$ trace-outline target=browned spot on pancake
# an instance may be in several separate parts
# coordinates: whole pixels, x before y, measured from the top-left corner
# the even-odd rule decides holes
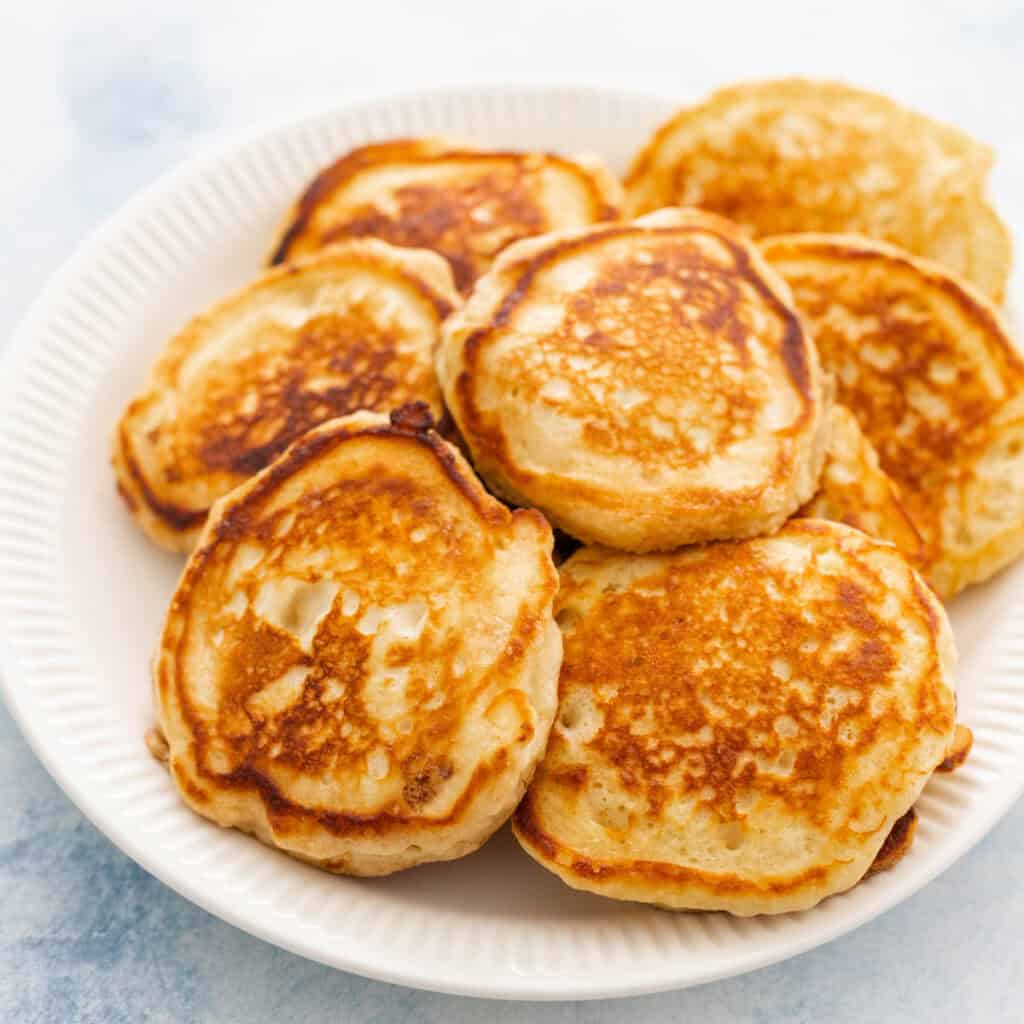
[[[833,836],[840,846],[868,835],[879,806],[904,784],[900,770],[883,767],[870,779],[861,774],[865,757],[884,748],[887,765],[911,764],[925,731],[934,736],[952,728],[952,701],[947,684],[927,652],[917,658],[919,681],[905,703],[899,697],[905,665],[894,656],[913,638],[930,637],[927,606],[905,598],[903,612],[891,621],[880,609],[892,586],[870,559],[886,549],[852,533],[840,556],[833,525],[794,519],[775,538],[720,544],[653,559],[648,573],[616,584],[626,557],[584,548],[564,571],[555,614],[563,629],[564,654],[560,680],[560,708],[587,708],[557,720],[544,761],[514,821],[523,842],[571,879],[696,882],[708,893],[793,893],[810,882],[823,883],[850,861],[794,860],[792,871],[764,879],[672,861],[672,838],[693,821],[742,832],[763,800],[798,828]],[[602,855],[559,836],[559,814],[592,815],[613,839],[619,812],[640,816],[652,847]],[[797,564],[789,545],[802,543],[810,561]],[[845,572],[835,572],[835,557],[846,560]],[[576,613],[564,625],[562,612]],[[611,824],[600,817],[608,806]]]
[[[321,457],[341,443],[362,436],[368,436],[399,441],[410,436],[388,424],[377,427],[348,429],[340,426],[334,430],[315,431],[299,439],[263,474],[256,480],[245,501],[230,507],[218,524],[214,535],[239,540],[250,527],[255,506],[270,496],[282,481],[300,470],[302,465]],[[490,500],[476,479],[466,475],[445,443],[434,431],[412,435],[417,442],[429,449],[450,479],[472,505],[481,518],[494,524],[506,522],[510,513],[506,508]],[[430,497],[425,495],[417,498],[416,511],[421,516],[430,504]],[[520,514],[541,515],[531,510],[523,510]]]
[[[911,808],[895,822],[867,873],[869,876],[891,868],[904,858],[909,851],[912,844],[917,822],[917,816],[915,810]]]
[[[989,259],[1009,263],[1006,242],[982,196],[991,158],[986,148],[954,130],[877,95],[833,82],[792,79],[739,85],[720,90],[695,107],[684,108],[662,125],[635,159],[625,181],[634,214],[666,206],[694,206],[728,216],[759,236],[801,232],[853,233],[894,243],[919,255],[947,263],[966,276],[978,275],[990,289],[1001,290],[1007,267],[980,266]],[[995,253],[982,253],[975,227],[985,235]]]
[[[418,818],[413,807],[396,807],[367,814],[339,813],[308,808],[287,798],[269,777],[249,766],[240,768],[228,775],[217,776],[215,784],[228,789],[250,790],[258,793],[277,834],[284,835],[304,829],[312,822],[335,836],[379,836],[418,822],[429,828],[441,828],[459,821],[465,814],[467,808],[494,775],[491,764],[483,763],[477,767],[447,814]]]
[[[552,777],[558,784],[571,788],[580,788],[587,782],[588,776],[588,771],[586,766],[574,766],[574,767],[552,773]]]
[[[638,875],[656,882],[708,882],[708,874],[696,868],[662,862],[641,860],[618,864],[607,862],[600,862],[587,858],[577,858],[572,863],[572,872],[582,878],[599,881]],[[764,895],[788,892],[801,885],[826,878],[830,868],[822,866],[807,869],[781,879],[762,879],[755,888]],[[721,894],[749,892],[754,887],[746,880],[736,875],[721,873],[714,876],[714,889]],[[525,833],[524,820],[531,810],[527,807],[522,817],[517,810],[516,823],[520,831]]]
[[[154,517],[163,543],[174,544],[174,536],[194,532],[208,514],[208,504],[276,458],[295,440],[314,426],[360,409],[386,411],[416,399],[443,406],[430,358],[431,340],[452,307],[450,300],[396,257],[358,243],[265,273],[262,278],[194,320],[170,342],[157,364],[148,390],[128,406],[119,426],[114,463],[121,487],[145,522]],[[287,304],[313,300],[289,280],[302,273],[314,289],[326,286],[325,312],[309,307],[305,322],[289,323],[288,308],[278,317],[273,305],[281,295]],[[232,315],[241,316],[240,332],[222,351],[214,344],[233,328]],[[380,287],[345,290],[353,275],[371,276]],[[400,294],[411,312],[407,318],[389,302]],[[197,373],[189,372],[198,354],[201,365]],[[142,428],[155,415],[161,421],[154,427]]]
[[[346,223],[330,227],[321,237],[324,243],[352,237],[377,237],[396,245],[429,248],[441,253],[450,262],[457,287],[466,292],[495,254],[490,245],[483,245],[476,239],[480,232],[479,212],[487,211],[489,229],[495,224],[505,225],[504,244],[544,231],[545,221],[518,168],[512,166],[503,172],[490,172],[470,181],[447,186],[405,185],[394,192],[397,210],[384,213],[370,205],[352,211]]]
[[[518,240],[551,229],[550,217],[539,201],[540,175],[552,168],[572,177],[590,199],[592,221],[614,219],[619,212],[609,207],[591,177],[575,164],[555,155],[447,150],[415,140],[400,140],[356,149],[322,172],[308,187],[270,263],[281,263],[299,250],[307,250],[346,238],[376,237],[397,245],[433,249],[448,258],[458,289],[465,293],[503,247]],[[344,206],[345,190],[375,168],[388,166],[400,175],[403,169],[433,171],[434,180],[411,181],[390,189],[378,201]],[[315,216],[340,203],[337,213],[324,215],[324,224],[313,224]]]
[[[207,509],[186,508],[164,500],[154,491],[144,474],[134,453],[129,434],[122,423],[119,433],[120,443],[120,452],[124,460],[125,469],[132,483],[138,490],[140,496],[150,510],[171,528],[177,531],[186,531],[199,525],[206,519]],[[119,481],[118,487],[122,494],[126,494],[123,481]],[[136,507],[129,503],[129,508]]]
[[[553,861],[558,857],[559,846],[553,838],[541,827],[536,807],[536,797],[532,787],[525,794],[514,815],[516,830],[527,841],[532,848],[536,850],[544,857]]]
[[[126,488],[121,481],[118,481],[116,487],[119,495],[127,507],[130,512],[135,512],[138,506],[136,500]]]
[[[150,754],[160,763],[166,765],[169,759],[169,750],[166,739],[161,729],[157,727],[152,727],[146,731],[144,738],[145,743]]]
[[[888,249],[881,251],[867,242],[860,248],[850,243],[782,238],[765,242],[766,256],[788,280],[797,306],[812,332],[825,368],[835,374],[838,401],[849,408],[877,451],[882,469],[897,483],[900,498],[924,541],[924,564],[940,558],[944,542],[943,515],[949,504],[943,492],[966,487],[985,436],[986,424],[1014,391],[1024,387],[1024,362],[1012,347],[992,310],[951,278]],[[981,339],[967,344],[952,331],[940,302],[949,303]],[[981,360],[988,364],[987,372],[978,372]]]
[[[656,451],[658,465],[688,466],[704,461],[724,443],[750,433],[763,395],[754,394],[740,372],[734,379],[722,372],[727,361],[739,371],[749,366],[749,335],[773,330],[780,356],[801,403],[800,414],[779,435],[802,430],[814,408],[806,339],[799,321],[757,272],[743,246],[732,237],[703,225],[650,227],[625,225],[599,229],[555,243],[507,268],[513,280],[488,325],[470,334],[463,346],[465,367],[454,383],[465,427],[482,457],[501,466],[509,479],[527,483],[528,474],[518,469],[500,422],[480,409],[475,389],[485,351],[493,347],[536,297],[546,274],[574,256],[593,253],[596,261],[606,246],[611,254],[599,262],[592,282],[573,290],[560,323],[530,346],[503,352],[503,372],[516,381],[522,401],[542,401],[545,382],[556,377],[573,381],[572,398],[559,398],[559,410],[580,420],[587,445],[602,454],[624,454],[648,462]],[[685,430],[674,430],[670,443],[630,415],[628,426],[572,367],[574,357],[590,360],[595,353],[616,369],[616,385],[633,385],[654,396],[676,392],[685,373],[687,387],[709,408],[722,403],[723,413],[707,427],[719,432],[698,448]],[[750,305],[757,304],[770,327],[750,323]],[[722,256],[713,259],[701,242],[711,239]],[[632,240],[632,250],[615,254],[615,242]],[[749,500],[750,495],[736,493],[735,501]],[[574,482],[584,493],[589,486]]]
[[[440,786],[451,777],[453,769],[449,761],[444,758],[434,760],[421,753],[417,752],[403,763],[402,770],[407,780],[403,788],[403,798],[410,808],[417,809],[434,798]]]
[[[233,791],[258,797],[276,834],[301,836],[318,827],[337,836],[375,836],[416,823],[437,829],[460,819],[476,796],[508,767],[508,751],[500,749],[470,772],[442,813],[426,808],[461,768],[452,755],[466,710],[483,687],[516,672],[543,625],[532,606],[521,608],[487,676],[456,665],[464,633],[395,628],[377,650],[374,674],[368,670],[379,626],[360,626],[361,618],[414,599],[426,602],[434,596],[426,583],[443,575],[445,600],[465,601],[478,583],[473,570],[493,558],[514,527],[513,514],[489,498],[472,475],[430,427],[429,411],[414,405],[373,426],[334,422],[301,437],[271,468],[239,489],[190,561],[174,598],[157,675],[164,705],[173,703],[193,742],[196,776],[217,796]],[[344,813],[303,800],[300,782],[332,788],[373,775],[373,757],[386,757],[386,773],[399,781],[394,795],[364,813]],[[274,613],[259,610],[266,581],[297,581],[303,587],[325,579],[336,582],[304,645],[288,624],[288,593],[276,592]],[[280,508],[274,501],[311,464],[332,456],[339,447],[372,443],[376,450],[353,452],[359,469],[352,476],[340,459],[334,472],[319,474]],[[198,681],[182,676],[189,651],[200,642],[214,651],[209,685],[216,699],[197,698]],[[346,538],[341,552],[356,555],[357,567],[336,564],[320,576],[315,556],[333,533]],[[400,679],[405,711],[393,719],[378,712],[389,674]],[[256,576],[234,575],[235,557],[246,544],[258,545],[261,557]],[[549,603],[558,584],[545,552],[538,556],[538,598]],[[430,542],[410,543],[410,533],[417,527],[430,527]],[[506,738],[510,745],[533,733],[529,722]],[[412,462],[408,472],[395,474],[390,456]],[[528,700],[517,711],[533,714]],[[391,554],[401,547],[400,566]]]
[[[877,454],[850,412],[840,405],[833,405],[831,412],[831,436],[816,495],[798,511],[797,516],[830,520],[854,527],[867,534],[893,543],[916,569],[922,566],[924,546],[920,533],[900,498],[897,486],[878,464]]]
[[[964,764],[973,746],[973,733],[967,726],[958,723],[955,730],[953,743],[946,757],[936,770],[945,773],[952,772]]]
[[[296,337],[290,352],[281,355],[278,372],[272,375],[262,352],[233,362],[230,375],[212,377],[202,398],[183,414],[186,430],[198,438],[197,456],[207,469],[226,470],[242,475],[252,475],[279,455],[291,442],[319,423],[362,409],[386,410],[425,389],[421,378],[425,372],[419,361],[398,352],[398,338],[380,331],[373,335],[372,317],[356,315],[324,315],[309,323]],[[251,409],[244,404],[249,394],[258,396]],[[326,374],[334,382],[324,386],[316,381]]]
[[[700,761],[698,789],[706,785],[715,792],[709,803],[725,820],[734,816],[735,793],[759,774],[751,754],[751,735],[760,736],[758,752],[768,760],[778,758],[787,746],[774,729],[779,716],[790,716],[800,730],[800,752],[791,772],[777,782],[765,775],[759,785],[788,799],[801,779],[814,783],[808,807],[825,795],[820,785],[839,780],[852,757],[870,741],[877,726],[864,701],[874,684],[884,680],[895,665],[888,645],[897,642],[896,631],[868,609],[862,589],[841,579],[836,594],[801,601],[814,618],[810,623],[787,609],[801,606],[795,595],[800,581],[769,567],[753,549],[723,545],[693,566],[683,563],[670,569],[656,603],[631,591],[606,593],[584,621],[617,638],[614,645],[598,641],[584,625],[566,637],[562,674],[563,692],[614,678],[618,695],[604,709],[604,726],[589,746],[617,768],[623,788],[644,790],[654,784],[678,786],[677,771],[696,753],[689,737],[708,727],[714,731],[710,743],[696,751]],[[707,668],[698,671],[699,652],[721,635],[721,613],[740,637],[747,631],[758,639],[755,645],[730,647],[727,688],[716,694]],[[850,646],[837,651],[824,670],[818,647],[830,621],[834,635],[851,632]],[[852,699],[825,727],[821,723],[828,715],[823,674],[831,686],[847,688]],[[836,742],[837,731],[843,722],[857,725],[859,740],[854,746]],[[730,727],[714,709],[719,700],[727,700],[737,725]],[[785,661],[789,675],[784,682],[770,671],[774,659]],[[770,577],[780,597],[764,596],[759,582]],[[805,690],[786,684],[790,679],[816,681]],[[637,718],[650,719],[650,728],[636,732]],[[559,604],[571,600],[571,585]]]
[[[414,434],[427,432],[436,426],[429,406],[423,402],[412,402],[390,412],[389,417],[392,427],[401,432]]]
[[[170,761],[171,771],[178,785],[193,804],[205,805],[209,803],[209,795],[199,786],[194,782],[178,761]]]
[[[825,153],[819,152],[811,162],[805,157],[787,161],[775,151],[776,126],[788,114],[775,108],[760,115],[740,133],[734,144],[745,158],[733,163],[727,172],[703,182],[698,205],[744,225],[760,235],[780,234],[789,231],[849,230],[865,198],[850,183],[871,172],[874,149],[871,128],[864,126],[842,125],[849,136]],[[677,202],[687,202],[690,170],[703,159],[721,160],[710,143],[699,147],[674,169],[673,190]],[[821,206],[816,197],[821,190],[807,185],[809,173],[826,188],[832,206]],[[831,124],[829,130],[834,138],[838,130]]]

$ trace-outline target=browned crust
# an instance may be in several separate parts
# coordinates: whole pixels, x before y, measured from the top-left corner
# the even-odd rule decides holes
[[[814,404],[807,353],[807,341],[799,318],[771,289],[753,267],[748,253],[732,225],[718,217],[701,215],[705,223],[656,227],[628,224],[611,226],[557,242],[544,250],[515,264],[516,280],[486,326],[472,332],[463,342],[463,366],[454,383],[464,432],[472,436],[476,446],[486,452],[511,479],[519,476],[509,455],[505,436],[500,429],[490,429],[474,400],[473,383],[484,349],[494,334],[506,326],[519,306],[528,296],[535,277],[561,258],[585,249],[594,243],[634,235],[696,233],[711,234],[725,246],[733,257],[737,273],[753,286],[785,323],[785,332],[780,348],[781,358],[800,396],[802,412],[787,431],[798,432],[811,417]],[[597,503],[608,497],[606,492],[580,482],[573,485],[579,494]],[[709,492],[708,497],[720,502],[721,494]],[[710,220],[721,220],[721,226],[710,227]]]
[[[201,525],[209,514],[209,506],[198,508],[179,505],[162,499],[147,480],[133,446],[129,427],[140,398],[129,405],[119,422],[115,437],[114,469],[118,478],[118,489],[131,513],[138,513],[137,502],[143,502],[150,513],[172,536],[185,534]],[[176,337],[201,330],[199,321],[214,317],[241,300],[253,290],[271,287],[280,281],[302,274],[310,268],[332,263],[344,264],[357,258],[341,250],[323,250],[291,263],[265,271],[258,279],[194,317]],[[376,271],[411,289],[431,307],[440,323],[453,311],[452,304],[418,275],[386,260],[376,259],[364,252],[356,260],[361,264],[372,263]]]
[[[965,763],[973,747],[973,732],[965,725],[957,723],[955,730],[953,741],[945,759],[937,766],[936,771],[947,773],[953,772]]]
[[[719,89],[693,103],[680,108],[660,124],[634,156],[624,179],[630,215],[677,203],[695,151],[688,144],[691,131],[698,150],[709,142],[705,130],[741,107],[753,106],[759,113],[778,113],[806,107],[818,109],[827,119],[829,108],[835,104],[852,104],[864,113],[882,117],[888,123],[888,136],[924,135],[964,165],[960,186],[940,201],[947,211],[942,226],[958,223],[959,241],[967,247],[962,259],[957,258],[958,269],[999,303],[1003,301],[1012,255],[1011,237],[1006,226],[985,196],[985,179],[993,163],[992,149],[957,127],[898,102],[885,95],[834,80],[793,77],[746,82]],[[943,258],[939,237],[933,236],[920,242],[923,254]],[[682,153],[673,160],[666,155],[678,140],[683,142]],[[800,230],[795,222],[786,230]],[[843,230],[838,223],[832,230]],[[737,150],[736,160],[744,156]]]
[[[896,821],[867,872],[865,877],[890,869],[905,857],[911,848],[917,824],[917,815],[913,807]]]
[[[257,792],[275,832],[286,832],[297,822],[314,823],[335,836],[375,836],[394,829],[420,825],[436,829],[457,821],[488,780],[501,774],[507,766],[508,752],[502,747],[488,760],[478,765],[449,812],[443,817],[385,812],[363,815],[319,811],[290,801],[273,781],[248,764],[224,775],[207,770],[197,752],[203,746],[204,724],[198,720],[174,670],[188,633],[181,609],[221,540],[234,540],[245,535],[253,510],[290,476],[349,441],[368,438],[387,443],[420,445],[429,452],[485,525],[502,527],[523,516],[547,528],[546,520],[535,510],[510,510],[488,494],[455,450],[437,434],[426,403],[412,403],[390,413],[389,423],[351,427],[344,419],[323,424],[292,444],[281,457],[222,501],[219,514],[208,522],[198,545],[188,562],[172,602],[154,678],[159,698],[165,702],[173,687],[180,715],[193,738],[196,756],[192,757],[195,773],[215,787]],[[209,804],[209,796],[179,765],[172,762],[172,770],[186,796],[196,805]],[[548,600],[557,591],[557,574],[548,560]],[[518,633],[535,622],[523,622],[521,616]]]
[[[911,575],[914,594],[918,604],[922,611],[932,640],[936,639],[939,635],[941,626],[935,607],[936,598],[925,581],[914,571]]]
[[[438,829],[459,821],[465,810],[490,779],[499,774],[504,765],[500,756],[497,763],[493,760],[479,764],[446,815],[428,817],[412,814],[398,814],[383,812],[367,815],[347,814],[314,810],[295,803],[286,798],[272,781],[255,769],[245,766],[227,775],[211,775],[198,762],[195,769],[205,777],[213,778],[218,788],[241,789],[257,792],[276,831],[280,831],[287,820],[312,822],[336,837],[366,837],[379,836],[397,828],[405,829],[418,825]],[[507,757],[505,750],[499,752]]]
[[[568,880],[578,879],[592,882],[667,883],[699,884],[714,894],[769,896],[790,894],[812,883],[827,883],[833,874],[849,863],[846,859],[837,859],[810,867],[798,873],[752,881],[731,873],[706,871],[699,868],[662,861],[593,858],[564,843],[546,829],[538,803],[536,788],[530,788],[515,814],[513,820],[514,829],[527,851],[542,863]],[[868,871],[882,870],[895,864],[909,849],[913,833],[914,813],[912,809],[894,823],[877,856],[882,861]],[[912,597],[916,608],[935,645],[942,630],[939,606],[935,598],[913,570],[904,566],[912,586]],[[788,521],[784,530],[820,536],[845,533],[860,536],[865,545],[876,546],[876,542],[843,525],[814,519]],[[842,580],[839,585],[839,597],[851,618],[863,613],[859,585]],[[579,788],[586,782],[586,767],[574,768],[546,776],[541,785],[552,779]],[[922,691],[916,705],[920,723],[935,712],[929,710],[927,695]],[[870,663],[863,670],[867,679],[877,669]],[[867,636],[873,628],[869,620],[860,628]],[[848,558],[859,559],[856,554],[847,551]],[[567,662],[563,662],[563,680],[565,676]]]
[[[648,172],[651,163],[666,138],[675,131],[679,124],[694,116],[712,110],[733,99],[742,99],[757,95],[796,93],[804,98],[811,90],[819,97],[826,96],[856,98],[879,109],[910,114],[940,131],[944,138],[952,137],[972,141],[965,133],[952,126],[897,103],[884,94],[853,86],[835,79],[814,79],[797,76],[740,83],[716,90],[696,103],[682,107],[660,124],[650,138],[634,157],[624,179],[627,188]]]
[[[554,868],[564,870],[575,876],[592,881],[635,880],[681,883],[698,882],[718,893],[771,895],[787,893],[807,883],[826,881],[833,868],[845,862],[839,861],[806,869],[798,874],[777,878],[766,878],[755,883],[733,874],[707,872],[696,868],[659,861],[630,860],[621,862],[597,861],[563,847],[543,829],[534,804],[535,796],[532,788],[526,794],[513,816],[514,831],[530,849],[535,851]],[[558,858],[561,850],[571,853],[573,859],[564,865]]]
[[[153,758],[165,766],[169,759],[169,748],[163,731],[158,727],[155,726],[148,729],[144,735],[144,739],[147,749]]]
[[[901,498],[894,481],[888,478],[886,482],[890,507],[897,515],[901,525],[909,537],[904,539],[904,543],[900,543],[896,535],[880,531],[876,534],[858,521],[858,517],[847,515],[836,516],[835,520],[891,542],[897,547],[912,566],[919,569],[924,560],[925,546],[924,539]],[[820,491],[796,513],[800,516],[804,515],[817,518],[833,518],[813,509],[819,498]]]
[[[290,247],[305,230],[313,213],[319,205],[367,168],[390,163],[434,164],[454,160],[469,160],[499,162],[521,162],[528,154],[510,150],[477,150],[469,148],[446,147],[436,141],[412,138],[405,138],[367,145],[351,151],[320,172],[307,187],[297,202],[286,227],[268,262],[273,266],[287,260]],[[591,175],[573,161],[554,153],[536,154],[568,173],[574,175],[584,186],[590,198],[595,220],[611,220],[618,217],[619,211],[609,203]]]
[[[1024,358],[1011,342],[1009,329],[994,303],[975,286],[952,270],[925,258],[919,257],[888,243],[857,235],[837,234],[802,233],[765,237],[757,242],[768,262],[810,254],[855,261],[884,260],[898,264],[916,273],[955,304],[965,318],[978,324],[996,342],[1008,365],[1015,372],[1024,373]]]
[[[118,490],[124,499],[130,512],[135,513],[137,509],[136,499],[140,499],[145,503],[147,510],[157,518],[163,526],[176,533],[184,533],[202,524],[209,512],[209,507],[199,509],[183,507],[160,499],[148,483],[133,449],[127,423],[129,414],[126,414],[119,425],[117,437],[118,449],[114,464],[116,471],[122,467],[132,483],[133,490],[129,490],[122,481],[118,481]]]
[[[206,560],[216,539],[235,537],[247,527],[251,509],[271,494],[284,480],[298,472],[307,464],[329,453],[345,442],[362,437],[372,437],[390,443],[412,441],[426,448],[435,458],[447,476],[483,520],[490,525],[507,523],[513,513],[489,495],[475,477],[462,469],[452,448],[434,429],[432,418],[428,427],[409,426],[408,411],[412,406],[420,414],[426,408],[425,403],[411,403],[390,413],[390,422],[379,426],[365,426],[352,429],[342,420],[333,421],[314,429],[292,444],[283,455],[252,479],[244,493],[232,499],[208,532],[190,563],[183,584],[195,574]],[[538,517],[532,510],[521,510]]]
[[[1000,410],[1024,387],[1024,356],[1015,344],[1010,328],[992,300],[970,282],[943,266],[885,242],[853,234],[795,233],[764,238],[758,243],[766,259],[795,284],[802,279],[806,262],[813,296],[815,268],[847,268],[850,272],[866,267],[908,277],[907,286],[940,304],[943,344],[957,348],[957,331],[966,332],[976,341],[979,352],[1004,391],[1001,398],[984,386],[988,411],[954,391],[948,392],[950,415],[959,426],[938,446],[921,448],[921,465],[927,473],[938,472],[960,490],[958,521],[971,516],[965,502],[974,460],[991,437]],[[959,552],[951,531],[946,533],[932,495],[920,489],[921,469],[905,475],[901,459],[892,458],[881,467],[894,476],[901,497],[923,540],[920,558],[915,562],[945,600],[976,578],[977,565],[973,573],[961,571],[966,563],[979,559],[979,550]],[[899,393],[906,376],[892,378],[884,385]],[[883,445],[887,437],[872,435],[871,423],[864,419],[865,433]],[[903,444],[900,455],[917,455],[918,449]],[[984,576],[996,570],[997,562]]]

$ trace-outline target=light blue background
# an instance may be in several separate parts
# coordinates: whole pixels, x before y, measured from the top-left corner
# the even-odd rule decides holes
[[[848,5],[628,2],[580,4],[453,2],[288,4],[270,8],[184,0],[161,11],[140,4],[62,5],[31,1],[0,19],[0,109],[4,143],[0,164],[0,338],[4,340],[43,282],[87,232],[160,172],[223,135],[369,91],[483,79],[572,81],[686,94],[729,79],[796,72],[837,76],[891,92],[907,102],[960,124],[998,147],[998,192],[1007,215],[1024,223],[1024,120],[1019,112],[1024,74],[1024,9],[998,0],[902,4],[865,0]],[[852,935],[788,963],[699,989],[617,1003],[505,1005],[427,994],[370,982],[301,960],[220,923],[146,875],[82,818],[35,760],[4,710],[0,711],[0,1020],[16,1022],[340,1021],[367,1022],[635,1021],[768,1022],[1024,1022],[1024,858],[1024,807],[1018,806],[976,850],[915,898]]]

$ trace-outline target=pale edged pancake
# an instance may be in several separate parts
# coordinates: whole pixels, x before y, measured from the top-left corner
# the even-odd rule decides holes
[[[836,82],[786,79],[736,85],[717,91],[701,103],[681,110],[660,127],[635,158],[626,180],[628,210],[633,215],[671,204],[700,206],[736,220],[759,236],[806,231],[858,233],[892,242],[920,256],[937,261],[968,278],[997,301],[1001,301],[1012,260],[1009,231],[985,198],[985,182],[992,163],[992,151],[961,131],[903,107],[885,97]]]
[[[280,263],[340,239],[371,236],[399,245],[433,249],[449,259],[458,288],[466,292],[499,252],[512,241],[552,231],[618,218],[623,197],[620,183],[596,158],[585,156],[570,158],[550,153],[489,150],[441,138],[409,138],[376,143],[353,150],[319,173],[287,216],[271,256],[271,263]]]
[[[885,244],[852,236],[795,235],[763,240],[762,252],[788,281],[801,316],[815,339],[824,367],[835,374],[838,401],[849,408],[878,453],[881,467],[896,483],[901,497],[925,543],[923,570],[940,595],[949,598],[965,586],[986,579],[1024,553],[1024,364],[998,311],[980,292],[940,267]]]
[[[853,414],[837,402],[832,406],[830,437],[817,493],[798,513],[804,517],[826,519],[843,523],[890,542],[915,566],[921,565],[924,554],[923,540],[900,497],[897,485],[880,466],[877,452],[859,427]]]
[[[793,309],[787,287],[734,224],[697,210],[662,210],[632,222],[551,234],[518,243],[504,251],[458,312],[447,320],[436,364],[447,404],[484,479],[509,501],[540,508],[555,525],[577,539],[635,551],[671,549],[684,543],[770,531],[814,493],[827,441],[828,388],[814,348]]]
[[[551,614],[557,584],[550,527],[535,510],[510,511],[488,495],[461,456],[432,430],[424,404],[383,415],[363,411],[322,425],[304,436],[273,464],[216,503],[175,592],[154,662],[154,698],[173,779],[189,807],[220,825],[238,828],[283,851],[332,871],[361,875],[382,875],[423,862],[456,858],[476,849],[512,814],[544,749],[556,704],[561,638]]]
[[[289,444],[316,424],[361,409],[387,411],[412,401],[425,401],[437,417],[444,408],[432,362],[442,320],[460,303],[446,262],[434,252],[393,247],[372,239],[340,244],[268,273],[193,319],[161,352],[141,393],[127,406],[114,435],[113,460],[118,486],[136,520],[154,541],[173,550],[190,551],[213,502],[282,453]]]
[[[906,814],[953,742],[955,701],[950,678],[955,654],[948,618],[931,590],[892,546],[838,523],[794,518],[774,535],[641,557],[586,547],[563,564],[556,614],[565,642],[556,720],[544,759],[512,823],[524,850],[574,888],[681,909],[717,909],[743,915],[801,910],[854,885],[868,871],[897,821]]]

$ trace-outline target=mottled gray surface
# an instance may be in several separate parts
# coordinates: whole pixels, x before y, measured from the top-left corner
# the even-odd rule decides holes
[[[913,104],[956,121],[999,146],[1001,181],[1024,177],[1024,125],[1019,111],[1024,10],[999,0],[905,4],[863,1],[849,6],[702,4],[699,15],[666,3],[514,4],[499,22],[489,3],[343,4],[281,5],[273,14],[245,6],[185,0],[161,11],[119,4],[67,9],[42,1],[4,19],[0,48],[5,144],[0,170],[0,338],[5,336],[45,279],[86,232],[154,176],[222,134],[368,90],[482,78],[601,82],[662,91],[691,89],[731,78],[794,72],[838,75],[893,92]],[[1017,884],[1024,837],[1024,807],[1019,806],[977,849],[922,893],[856,933],[788,963],[716,985],[624,1002],[520,1006],[431,995],[366,981],[301,960],[235,930],[181,899],[122,855],[75,810],[33,757],[5,711],[0,711],[0,1022],[344,1021],[365,1022],[637,1021],[766,1022],[996,1022],[1024,1020],[1024,886]]]

